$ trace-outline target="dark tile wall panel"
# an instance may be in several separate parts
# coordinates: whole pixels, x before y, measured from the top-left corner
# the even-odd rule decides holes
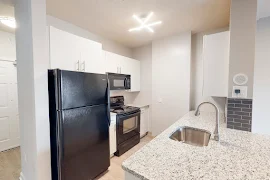
[[[235,129],[240,130],[247,131],[251,132],[252,118],[252,99],[238,99],[228,98],[227,109],[227,128]]]

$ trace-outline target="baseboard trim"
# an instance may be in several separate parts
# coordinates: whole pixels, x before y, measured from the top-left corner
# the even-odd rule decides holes
[[[22,172],[21,171],[19,180],[26,180]]]

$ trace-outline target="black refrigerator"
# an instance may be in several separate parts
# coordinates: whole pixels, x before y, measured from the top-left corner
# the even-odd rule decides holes
[[[55,180],[90,180],[107,170],[110,165],[109,140],[110,111],[109,102],[109,93],[107,76],[102,74],[95,74],[89,73],[68,71],[56,69],[48,71],[49,105],[50,127],[51,153],[52,179]]]

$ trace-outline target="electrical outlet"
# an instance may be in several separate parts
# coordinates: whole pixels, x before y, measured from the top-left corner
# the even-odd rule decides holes
[[[247,86],[233,86],[232,95],[233,98],[247,98],[247,89],[248,91]]]

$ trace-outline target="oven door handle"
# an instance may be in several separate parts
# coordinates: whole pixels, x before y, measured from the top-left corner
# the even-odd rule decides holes
[[[135,116],[140,115],[141,111],[138,111],[138,112],[126,115],[120,115],[119,118],[122,119],[128,119]]]

